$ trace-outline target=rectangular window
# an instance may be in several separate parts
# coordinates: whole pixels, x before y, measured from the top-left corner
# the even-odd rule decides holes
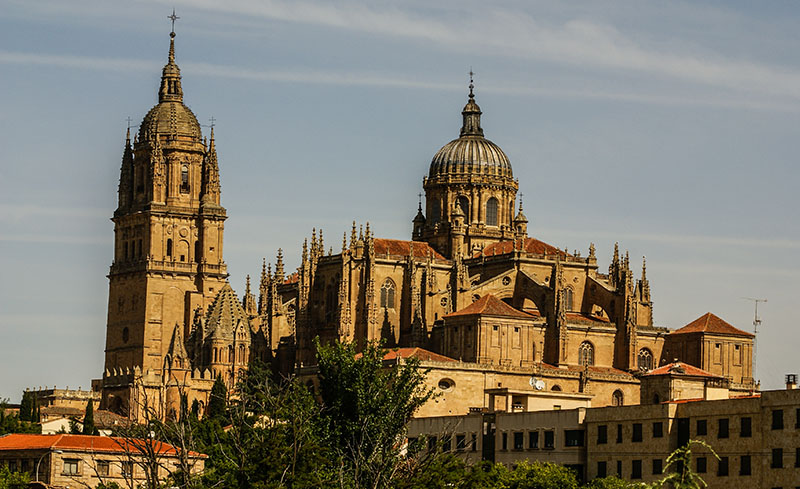
[[[617,430],[616,443],[622,443],[622,434],[623,430],[622,428],[622,424],[617,424]]]
[[[121,472],[123,477],[132,477],[133,475],[133,462],[129,461],[125,461],[121,462]],[[434,446],[435,444],[435,437],[431,438],[434,440]]]
[[[772,430],[782,430],[784,426],[783,421],[783,409],[777,409],[772,411]]]
[[[529,449],[537,449],[538,447],[538,431],[530,431],[529,434]]]
[[[641,479],[642,477],[642,460],[633,460],[632,463],[631,479]]]
[[[505,432],[503,432],[502,435],[502,450],[507,450],[508,448],[508,434]]]
[[[456,450],[460,452],[465,450],[466,448],[466,436],[462,434],[458,434],[460,435],[456,435]]]
[[[17,472],[17,464],[16,460],[11,460],[9,461],[8,462],[8,467],[10,472]]]
[[[701,419],[696,421],[696,435],[700,436],[704,436],[707,435],[707,420],[703,419]]]
[[[63,465],[63,475],[78,475],[79,469],[79,459],[65,459]]]
[[[798,467],[800,467],[800,448],[796,448],[795,460],[795,464],[793,465],[797,468]]]
[[[473,452],[477,451],[477,435],[474,433],[472,433],[471,436],[471,451],[473,451]]]
[[[524,446],[524,432],[514,432],[513,435],[513,441],[514,445],[513,446],[514,450],[523,450]]]
[[[718,421],[718,438],[722,439],[729,437],[729,420],[726,418],[720,418]]]
[[[662,438],[663,436],[663,422],[654,422],[653,425],[653,435],[652,433],[653,438]]]
[[[432,436],[428,438],[428,448],[429,452],[435,452],[437,449],[437,442],[438,440],[436,436]]]
[[[584,445],[584,430],[565,430],[565,438],[564,442],[566,447],[580,447]]]
[[[652,474],[654,475],[658,475],[662,474],[663,470],[663,463],[662,459],[653,459],[652,462]]]
[[[606,444],[607,442],[607,425],[599,425],[598,427],[597,440],[597,444]]]
[[[749,417],[742,417],[740,420],[740,437],[752,437],[752,419]]]
[[[713,357],[714,355],[714,363],[717,364],[721,364],[722,362],[722,352],[721,343],[715,343]]]
[[[443,452],[450,452],[452,448],[451,437],[450,435],[444,435],[442,439],[442,448]]]
[[[720,457],[720,459],[718,463],[718,468],[717,475],[720,476],[728,476],[729,474],[729,462],[728,457]]]
[[[553,449],[554,447],[555,442],[554,437],[554,431],[550,430],[544,432],[544,448],[547,449]]]
[[[109,469],[110,465],[108,461],[102,460],[98,460],[96,466],[98,475],[103,476],[108,476],[110,472],[109,473]]]
[[[632,442],[642,442],[643,436],[642,431],[643,433],[642,424],[640,423],[634,423],[633,425],[632,436]]]
[[[617,476],[621,478],[622,476],[622,462],[623,461],[619,460],[617,462]]]
[[[783,468],[783,452],[782,448],[772,448],[771,468]]]
[[[740,458],[740,466],[739,475],[747,476],[751,475],[751,455],[742,455]]]
[[[696,472],[699,473],[706,473],[707,471],[707,458],[705,457],[697,457],[696,462]]]
[[[796,408],[795,427],[796,429],[800,429],[800,408],[798,408],[797,410]]]
[[[597,466],[597,477],[599,478],[603,478],[607,476],[607,462],[605,461],[598,461]]]

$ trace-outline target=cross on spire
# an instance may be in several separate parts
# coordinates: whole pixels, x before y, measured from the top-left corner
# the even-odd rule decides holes
[[[131,125],[132,119],[129,115],[126,119],[127,123],[127,128],[130,129]]]
[[[171,15],[166,17],[171,20],[172,24],[171,34],[174,36],[174,29],[175,21],[181,18],[176,15],[175,9],[173,7],[173,11]]]
[[[520,197],[519,202],[519,208],[520,212],[522,211],[523,207],[523,199],[524,193],[520,191],[519,194]]]
[[[210,127],[213,129],[215,126],[216,119],[212,116],[209,119],[210,123]]]
[[[421,203],[423,194],[420,192],[418,195],[419,198],[418,203],[419,201],[418,208],[421,213]]]
[[[474,74],[475,74],[471,66],[470,69],[469,74],[470,78],[470,82],[469,87],[470,91],[469,95],[470,97],[474,97],[473,91],[474,87]]]

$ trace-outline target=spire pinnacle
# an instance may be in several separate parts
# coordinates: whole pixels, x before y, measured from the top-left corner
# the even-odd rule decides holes
[[[483,136],[483,131],[480,125],[480,121],[481,111],[474,98],[474,73],[470,68],[470,78],[468,102],[467,103],[462,111],[463,122],[460,134],[461,137],[466,136]]]
[[[470,81],[469,88],[470,92],[469,93],[469,97],[470,99],[474,99],[474,92],[473,94],[474,86],[474,74],[475,74],[472,69],[472,67],[470,67],[469,76],[470,74]]]
[[[168,56],[168,63],[163,67],[161,85],[159,92],[159,103],[170,101],[175,101],[182,102],[182,92],[180,71],[175,61],[175,49],[174,42],[175,38],[174,25],[174,21],[179,18],[173,10],[173,14],[167,17],[172,20],[173,25],[170,34],[170,44]]]

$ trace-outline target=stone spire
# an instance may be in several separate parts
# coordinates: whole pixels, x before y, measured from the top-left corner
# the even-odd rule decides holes
[[[183,102],[183,94],[181,84],[181,78],[179,66],[175,62],[175,53],[174,40],[176,35],[174,29],[170,34],[170,45],[168,57],[168,62],[164,67],[162,71],[161,85],[159,92],[159,103],[172,101],[179,102]]]
[[[201,200],[204,206],[220,204],[220,189],[219,170],[216,150],[215,146],[214,127],[212,126],[210,133],[210,137],[209,146],[203,159],[203,170],[202,193]]]
[[[253,316],[257,314],[257,309],[255,297],[252,293],[251,288],[250,276],[249,273],[246,277],[246,287],[244,295],[242,301],[242,306],[245,311],[249,316]]]
[[[130,126],[128,126],[120,173],[120,179],[118,191],[118,210],[127,209],[132,202],[133,190],[133,174],[134,158],[131,144],[130,133]]]
[[[266,303],[268,291],[268,282],[266,262],[265,258],[262,258],[262,267],[259,286],[258,313],[262,315],[266,313]]]
[[[280,247],[278,250],[276,262],[275,277],[276,281],[280,284],[282,284],[284,280],[284,270],[283,253]]]
[[[470,78],[468,102],[462,111],[463,122],[462,127],[460,132],[460,136],[483,136],[483,131],[480,125],[480,118],[482,113],[474,98],[474,92],[473,73],[470,71]]]

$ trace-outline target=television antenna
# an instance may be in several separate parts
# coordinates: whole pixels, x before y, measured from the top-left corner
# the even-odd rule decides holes
[[[743,297],[742,299],[750,301],[754,303],[754,316],[753,325],[754,329],[753,350],[753,358],[752,362],[753,376],[753,380],[755,383],[757,378],[756,373],[757,343],[757,336],[758,328],[762,322],[758,315],[758,307],[759,303],[766,303],[768,299],[762,299],[747,297]]]

